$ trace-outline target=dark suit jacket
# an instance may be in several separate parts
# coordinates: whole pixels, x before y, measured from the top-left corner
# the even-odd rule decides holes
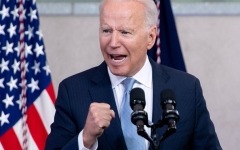
[[[111,121],[110,125],[98,139],[98,150],[123,150],[127,149],[124,140],[120,120],[118,115],[110,80],[107,70],[107,66],[104,61],[101,65],[70,77],[62,81],[59,86],[58,94],[56,104],[56,112],[54,122],[51,126],[51,132],[47,139],[45,149],[66,149],[73,150],[78,149],[78,135],[85,125],[85,121],[87,116],[89,107],[92,102],[101,102],[108,103],[115,112],[116,117]],[[202,90],[198,79],[191,75],[165,66],[159,65],[150,60],[152,66],[153,76],[153,116],[152,121],[155,123],[161,119],[162,111],[160,104],[160,92],[164,89],[168,88],[172,89],[175,93],[177,104],[177,109],[180,115],[180,120],[177,124],[177,131],[161,143],[161,150],[188,150],[192,149],[199,150],[220,150],[221,148],[212,122],[210,118],[202,92]],[[161,136],[166,131],[166,127],[157,129],[158,135]]]

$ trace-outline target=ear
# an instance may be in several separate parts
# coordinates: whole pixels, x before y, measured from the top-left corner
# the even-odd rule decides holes
[[[154,44],[156,39],[157,29],[157,27],[155,26],[151,26],[153,27],[150,27],[148,35],[148,38],[147,49],[150,50]]]

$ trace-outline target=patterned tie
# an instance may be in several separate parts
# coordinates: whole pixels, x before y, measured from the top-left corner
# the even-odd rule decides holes
[[[144,150],[146,149],[145,142],[144,138],[138,135],[137,132],[137,128],[131,121],[131,114],[133,111],[130,106],[130,91],[132,88],[135,81],[133,78],[128,78],[124,80],[124,85],[125,89],[121,106],[121,124],[124,136],[124,137],[128,150]]]

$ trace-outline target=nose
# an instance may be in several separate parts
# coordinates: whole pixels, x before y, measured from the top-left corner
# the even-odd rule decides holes
[[[118,48],[120,45],[119,40],[119,36],[117,32],[113,32],[111,38],[110,46],[113,48]]]

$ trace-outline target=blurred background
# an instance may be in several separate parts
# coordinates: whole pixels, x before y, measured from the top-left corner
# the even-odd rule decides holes
[[[210,114],[215,126],[221,145],[224,150],[234,150],[239,149],[240,144],[238,140],[240,139],[240,119],[239,115],[240,99],[239,97],[240,89],[240,0],[172,0],[172,7],[181,47],[186,67],[188,73],[192,74],[200,79],[204,94]],[[99,46],[98,36],[99,18],[98,10],[99,0],[37,0],[37,4],[40,18],[41,27],[44,37],[45,46],[48,60],[50,66],[55,92],[57,93],[60,81],[69,76],[97,65],[103,61]]]

